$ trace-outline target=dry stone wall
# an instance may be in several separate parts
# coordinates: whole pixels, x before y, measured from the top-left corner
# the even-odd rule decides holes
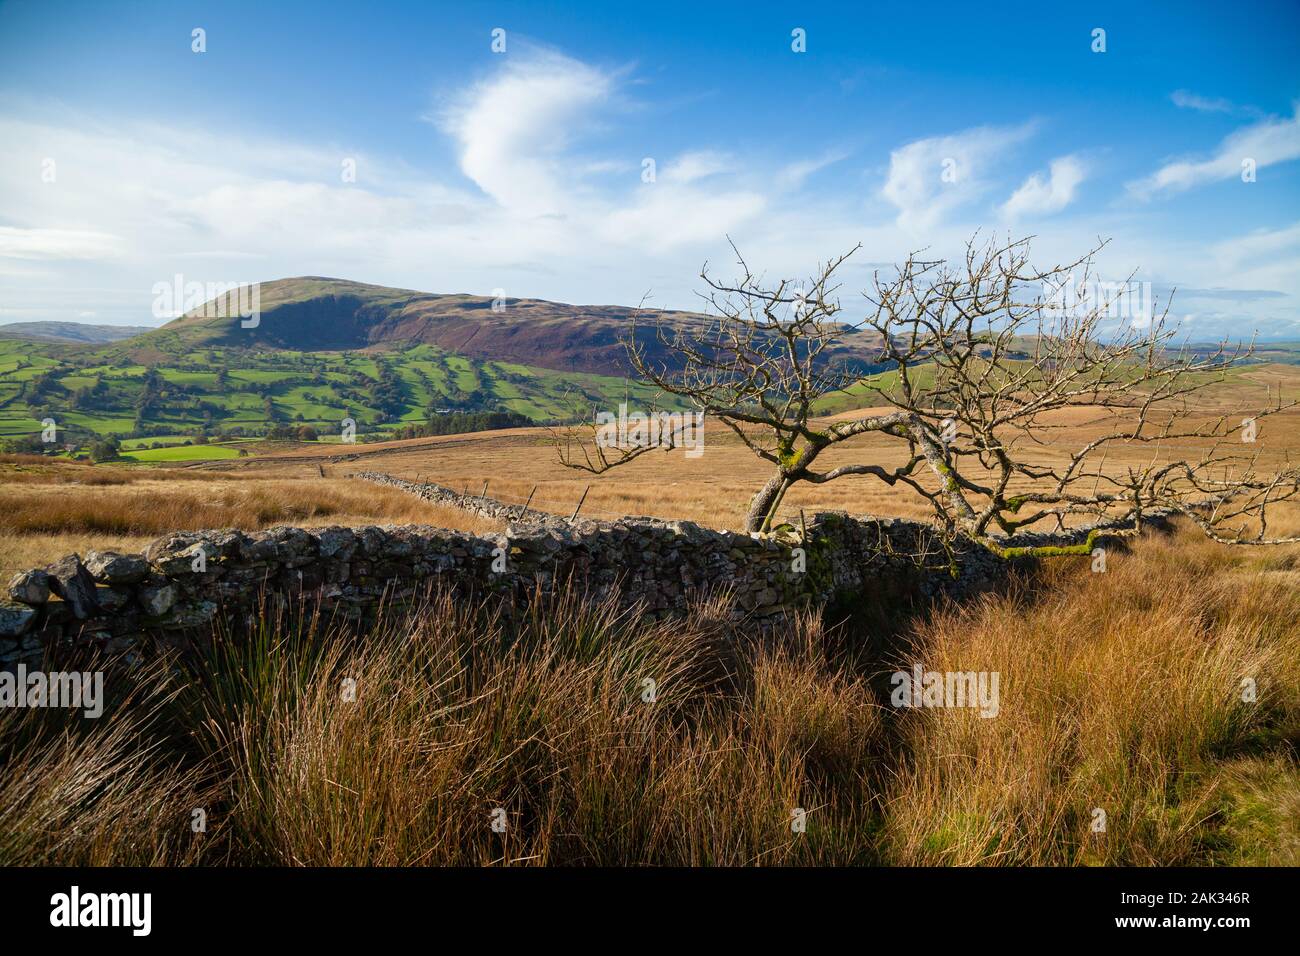
[[[405,491],[432,503],[456,508],[485,518],[507,522],[520,522],[525,521],[547,525],[568,525],[567,521],[559,516],[518,505],[511,505],[486,496],[463,493],[432,483],[418,483],[380,473],[370,472],[358,472],[353,477]]]
[[[140,554],[89,552],[15,575],[0,603],[0,668],[40,660],[49,646],[93,644],[113,652],[156,640],[176,647],[209,634],[217,618],[251,614],[266,597],[305,599],[352,618],[366,618],[380,605],[415,603],[432,587],[448,586],[467,596],[495,594],[521,600],[571,579],[596,597],[614,590],[625,604],[640,603],[650,615],[663,616],[684,611],[692,595],[723,588],[735,595],[735,612],[770,627],[795,610],[845,594],[925,597],[979,590],[1006,573],[1009,563],[979,546],[964,543],[948,554],[930,526],[916,522],[825,513],[815,515],[804,530],[765,535],[712,530],[686,521],[628,518],[615,521],[568,520],[457,493],[436,485],[419,485],[382,475],[358,476],[509,522],[503,534],[478,535],[426,526],[278,528],[256,532],[220,530],[175,533],[155,540]],[[913,556],[929,555],[920,568]]]

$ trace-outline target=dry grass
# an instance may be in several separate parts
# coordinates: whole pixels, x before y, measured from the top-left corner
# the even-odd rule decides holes
[[[388,619],[359,642],[340,627],[312,628],[264,615],[254,632],[222,639],[169,711],[163,753],[194,777],[128,774],[122,787],[139,789],[137,820],[169,819],[196,799],[176,779],[214,788],[210,831],[197,850],[148,827],[116,842],[107,826],[117,804],[89,800],[72,784],[83,764],[64,749],[126,753],[136,723],[104,721],[70,744],[51,734],[16,755],[0,726],[0,814],[16,782],[39,777],[51,793],[68,794],[60,843],[44,850],[38,833],[0,840],[0,864],[69,859],[341,865],[1088,864],[1300,863],[1300,594],[1292,581],[1300,551],[1228,552],[1184,532],[1141,540],[1129,554],[1111,554],[1106,574],[1089,573],[1087,561],[1055,564],[1042,579],[969,607],[946,607],[911,624],[909,649],[870,658],[877,635],[851,624],[833,639],[813,618],[770,640],[730,623],[721,600],[703,600],[686,621],[650,623],[571,590],[515,618],[444,595],[412,616]],[[988,719],[962,709],[893,709],[879,676],[917,660],[930,670],[997,670],[1001,675],[999,715]],[[1255,678],[1259,700],[1242,701],[1242,677]],[[44,827],[39,814],[17,814],[19,828]],[[1090,830],[1096,807],[1106,812],[1105,834]],[[795,809],[806,810],[806,833],[790,827]],[[356,680],[356,700],[341,695],[344,677]]]
[[[262,529],[280,524],[319,525],[424,524],[482,533],[498,528],[495,523],[454,509],[434,505],[397,490],[346,479],[293,480],[255,478],[192,480],[179,485],[138,470],[127,481],[107,487],[63,481],[0,483],[0,569],[20,569],[50,562],[68,553],[96,549],[137,551],[154,538],[171,531],[216,528]]]
[[[30,484],[34,485],[57,484],[74,484],[92,487],[129,484],[146,480],[176,482],[210,482],[225,480],[238,480],[239,475],[207,472],[192,469],[100,464],[34,455],[18,454],[0,454],[0,485]]]
[[[189,780],[200,778],[216,788],[203,805],[171,780],[126,775],[121,786],[140,788],[140,804],[175,816],[198,804],[215,808],[199,854],[202,861],[299,865],[734,864],[871,861],[874,842],[867,775],[880,740],[881,714],[863,681],[837,672],[821,652],[820,625],[806,620],[780,643],[751,642],[728,625],[725,602],[703,601],[688,622],[654,624],[571,590],[515,619],[441,595],[416,616],[381,624],[360,647],[342,629],[265,616],[255,631],[219,641],[169,710],[172,753],[187,754]],[[54,757],[6,752],[0,735],[0,765],[25,777],[41,768],[46,787],[68,792],[80,772],[53,734],[46,741]],[[161,827],[150,833],[123,833],[122,858],[194,863],[193,847],[177,848]],[[69,857],[90,852],[76,840],[110,825],[115,804],[81,800],[72,792],[69,807],[86,817],[63,838]],[[34,863],[44,820],[16,814],[16,827],[35,831],[0,843],[0,864]],[[89,760],[141,725],[127,721],[93,727],[79,742]],[[794,833],[789,822],[794,808],[808,809],[807,833]],[[355,700],[341,694],[344,678],[355,681]]]
[[[647,623],[570,593],[515,620],[445,597],[411,618],[391,619],[360,640],[340,626],[322,635],[270,616],[228,642],[184,690],[170,684],[70,736],[50,712],[0,711],[0,863],[575,864],[1300,864],[1300,549],[1225,549],[1185,529],[1109,554],[1106,574],[1091,574],[1087,560],[1064,559],[1012,592],[894,624],[907,639],[884,648],[879,625],[860,622],[832,635],[813,619],[766,643],[707,600],[683,623]],[[521,502],[536,484],[535,505],[567,514],[590,479],[561,469],[535,429],[364,449],[356,462],[293,456],[182,470],[51,465],[47,460],[0,462],[0,565],[25,567],[93,546],[137,550],[150,536],[181,528],[310,524],[420,523],[490,530],[463,516],[345,476],[370,469],[437,481]],[[766,471],[737,445],[711,434],[703,460],[656,454],[592,482],[587,513],[646,513],[732,527]],[[919,661],[927,670],[996,671],[1001,675],[999,717],[986,719],[962,709],[893,710],[886,675]],[[877,483],[852,481],[798,491],[789,507],[919,515],[916,502]],[[1300,433],[1297,415],[1271,423],[1262,452],[1276,459]],[[206,838],[176,841],[195,799],[213,808]],[[340,698],[343,677],[359,681],[356,702]],[[807,811],[807,832],[791,831],[793,809]],[[1300,512],[1290,511],[1276,530],[1300,529]],[[1258,700],[1242,700],[1242,679],[1254,678]],[[656,680],[655,703],[642,700],[645,678]],[[1106,811],[1106,832],[1093,833],[1094,810]],[[496,808],[505,811],[505,832],[490,827]],[[1247,373],[1262,390],[1272,370]],[[886,463],[894,451],[863,444]]]
[[[188,838],[191,808],[209,805],[211,796],[200,789],[198,769],[184,767],[179,756],[168,752],[157,737],[157,724],[168,699],[158,690],[167,684],[166,671],[155,663],[95,721],[57,711],[5,708],[0,721],[0,864],[63,866],[139,866],[194,863],[199,860],[201,844]],[[98,664],[85,661],[88,670]]]
[[[489,495],[520,504],[532,493],[534,507],[568,516],[590,485],[582,513],[606,518],[632,514],[695,521],[714,528],[741,528],[749,500],[770,476],[770,465],[756,458],[727,428],[706,424],[704,453],[689,459],[681,451],[641,456],[630,464],[598,476],[562,467],[545,428],[516,429],[355,446],[342,455],[337,446],[306,446],[263,457],[206,464],[202,469],[215,475],[250,474],[317,480],[319,467],[331,478],[369,469],[411,479],[418,477],[477,494],[487,482]],[[844,479],[822,485],[796,484],[783,503],[783,518],[797,520],[800,511],[831,510],[921,518],[931,516],[930,504],[900,485],[892,489],[872,477]],[[1206,420],[1226,416],[1229,423],[1281,396],[1285,401],[1300,398],[1300,367],[1263,365],[1246,369],[1196,397]],[[1063,464],[1067,453],[1107,432],[1116,424],[1099,408],[1074,408],[1052,414],[1041,445],[1029,457],[1037,464]],[[906,462],[907,447],[893,438],[869,434],[828,450],[818,462],[828,468],[866,461],[893,468]],[[1300,433],[1300,408],[1261,422],[1258,443],[1249,447],[1262,469],[1277,467],[1295,447]],[[1115,445],[1106,459],[1107,470],[1119,474],[1132,465],[1146,466],[1154,459],[1197,458],[1209,447],[1206,441],[1188,440],[1179,443]],[[1028,489],[1014,482],[1012,493]]]
[[[1062,567],[1034,598],[1010,594],[940,615],[924,629],[917,658],[930,670],[997,671],[1001,676],[1002,714],[994,720],[953,709],[915,710],[908,717],[905,738],[910,759],[890,793],[887,834],[892,856],[907,864],[1058,864],[1183,865],[1204,862],[1215,849],[1227,770],[1216,763],[1220,754],[1246,754],[1263,737],[1295,740],[1300,727],[1300,590],[1266,571],[1242,568],[1216,548],[1188,534],[1144,541],[1135,555],[1113,557],[1103,575]],[[1242,680],[1257,682],[1258,702],[1242,701]],[[1105,812],[1106,832],[1091,831],[1097,808]],[[1296,787],[1294,755],[1282,759]],[[1300,827],[1292,809],[1290,827]]]
[[[723,671],[717,651],[726,630],[719,603],[705,604],[687,626],[640,624],[607,602],[592,606],[573,591],[513,624],[442,598],[419,625],[385,632],[360,655],[351,658],[335,645],[313,660],[310,676],[302,677],[291,648],[275,647],[276,677],[253,689],[244,684],[228,696],[238,707],[208,712],[209,725],[226,728],[212,741],[214,753],[234,755],[228,837],[241,856],[294,865],[627,864],[742,864],[808,861],[811,841],[796,839],[786,820],[827,766],[857,764],[872,747],[879,718],[865,694],[830,680],[808,696],[809,666],[773,648],[744,651]],[[850,825],[861,811],[863,794],[851,774],[827,789],[844,790],[816,817],[838,836],[819,851],[835,862],[853,862],[869,851],[869,832]],[[357,700],[351,704],[339,696],[342,676],[357,680]],[[220,673],[248,673],[249,659],[238,653]],[[655,680],[655,701],[644,699],[646,678]],[[737,696],[736,683],[751,685],[745,697]]]

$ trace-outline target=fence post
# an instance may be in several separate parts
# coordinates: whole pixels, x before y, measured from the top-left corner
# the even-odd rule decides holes
[[[523,517],[527,511],[535,493],[537,486],[534,485],[527,499],[517,517]]]
[[[575,521],[589,491],[590,486],[588,483],[569,521]]]

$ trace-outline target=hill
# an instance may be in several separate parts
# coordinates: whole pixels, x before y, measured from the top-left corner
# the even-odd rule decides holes
[[[303,351],[336,351],[423,345],[482,360],[511,362],[558,370],[617,375],[623,371],[623,349],[619,339],[626,333],[634,310],[617,306],[577,306],[532,299],[502,299],[462,294],[434,294],[321,277],[299,277],[260,284],[260,317],[255,327],[245,329],[238,310],[217,299],[219,307],[196,310],[128,343],[128,352],[142,357],[153,351],[171,353],[200,346]],[[649,312],[645,321],[674,321],[675,313]]]
[[[0,324],[0,338],[21,339],[31,341],[101,344],[127,339],[154,330],[148,326],[118,326],[59,321],[38,321]]]
[[[567,417],[579,406],[610,407],[627,398],[647,406],[651,393],[624,381],[622,340],[634,310],[612,306],[572,306],[532,299],[510,299],[497,311],[490,297],[433,294],[319,277],[303,277],[260,284],[258,322],[247,330],[232,296],[219,297],[158,329],[131,329],[131,337],[105,341],[95,327],[66,323],[22,323],[0,339],[0,439],[35,436],[49,417],[72,439],[84,442],[95,436],[155,440],[148,444],[175,445],[198,433],[230,437],[261,436],[274,429],[310,428],[337,439],[344,419],[355,420],[359,441],[390,437],[458,411],[473,415],[497,409],[538,422]],[[644,320],[681,325],[704,320],[686,313],[649,312]]]
[[[323,277],[298,277],[259,284],[257,322],[245,322],[235,294],[219,295],[165,325],[117,341],[96,342],[89,330],[55,339],[39,329],[0,339],[0,438],[33,440],[50,417],[75,442],[110,436],[168,445],[199,435],[242,439],[306,427],[336,439],[343,420],[355,420],[359,441],[401,437],[422,426],[436,430],[450,413],[507,412],[539,423],[628,401],[643,408],[657,402],[654,391],[628,381],[624,341],[636,316],[639,339],[653,360],[671,363],[675,356],[659,342],[654,327],[702,330],[711,320],[702,314],[599,305],[571,305],[535,299],[428,293]],[[873,356],[868,335],[848,331],[825,357],[868,366]]]
[[[47,418],[57,422],[60,443],[71,440],[85,447],[97,436],[131,440],[136,457],[166,456],[164,449],[202,436],[235,440],[313,430],[324,440],[338,440],[344,420],[356,421],[358,441],[375,441],[440,432],[441,426],[496,411],[542,423],[624,402],[644,409],[662,398],[646,387],[629,382],[623,340],[636,316],[639,338],[652,359],[671,364],[674,356],[660,344],[652,328],[701,329],[711,319],[701,314],[598,305],[570,305],[537,299],[436,294],[322,277],[299,277],[260,284],[258,321],[247,329],[228,295],[157,328],[110,342],[98,339],[132,330],[72,323],[23,323],[0,328],[0,439],[34,442]],[[880,370],[872,337],[847,330],[824,356],[869,374]],[[818,411],[829,414],[871,402],[872,395],[861,387],[820,402]],[[1266,355],[1272,361],[1295,361],[1300,355],[1290,344],[1275,343]],[[232,444],[222,454],[238,454]]]
[[[153,347],[143,354],[138,345],[95,347],[0,339],[0,439],[39,435],[42,421],[51,417],[69,438],[83,442],[93,436],[144,438],[175,444],[199,432],[226,437],[263,436],[273,429],[309,427],[337,441],[344,419],[355,420],[357,441],[374,440],[455,412],[508,411],[539,422],[572,416],[576,407],[615,407],[620,400],[649,405],[652,393],[619,377],[560,371],[508,362],[484,361],[429,345],[337,351],[203,347],[165,352]]]
[[[125,353],[137,361],[147,361],[158,354],[174,354],[202,346],[303,351],[333,351],[423,345],[480,360],[513,363],[556,370],[618,376],[628,373],[624,344],[635,316],[638,327],[637,339],[654,360],[672,362],[673,356],[663,348],[653,330],[657,325],[673,329],[703,328],[709,317],[696,313],[606,305],[575,305],[535,299],[428,293],[323,277],[298,277],[259,284],[260,314],[256,325],[246,328],[234,296],[224,295],[176,320],[124,343]],[[855,357],[869,362],[871,336],[851,331],[827,358]]]

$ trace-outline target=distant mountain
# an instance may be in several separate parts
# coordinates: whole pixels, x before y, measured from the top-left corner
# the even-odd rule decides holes
[[[358,440],[375,440],[435,426],[449,413],[507,412],[541,422],[567,419],[628,402],[633,408],[678,407],[673,398],[630,379],[623,342],[636,315],[638,341],[653,362],[677,366],[677,354],[658,340],[656,329],[705,331],[713,319],[703,314],[599,305],[569,305],[539,300],[428,293],[321,277],[299,277],[260,284],[258,322],[249,327],[229,294],[212,309],[199,308],[157,329],[134,330],[63,323],[27,323],[6,327],[25,331],[0,338],[0,442],[37,441],[45,418],[52,418],[78,443],[96,435],[173,443],[197,433],[246,438],[304,428],[336,440],[344,420],[354,421]],[[878,352],[870,335],[846,329],[820,357],[875,372]],[[88,340],[90,329],[115,335],[111,341]],[[774,335],[771,345],[783,349],[783,340]]]
[[[572,305],[536,299],[502,299],[462,294],[434,294],[322,277],[299,277],[260,284],[260,320],[255,327],[245,328],[231,299],[218,300],[219,308],[195,311],[126,343],[132,359],[148,362],[157,354],[173,354],[203,347],[233,347],[317,352],[365,349],[371,347],[404,348],[423,344],[483,361],[508,362],[556,370],[619,376],[628,373],[623,343],[636,314],[639,340],[653,358],[671,359],[654,334],[655,325],[675,328],[702,327],[710,320],[701,314],[607,305]],[[825,358],[841,359],[855,354],[870,362],[870,336],[850,332]]]
[[[0,338],[66,343],[104,344],[123,340],[148,332],[154,331],[152,327],[99,325],[74,322],[52,321],[35,321],[0,325]]]

